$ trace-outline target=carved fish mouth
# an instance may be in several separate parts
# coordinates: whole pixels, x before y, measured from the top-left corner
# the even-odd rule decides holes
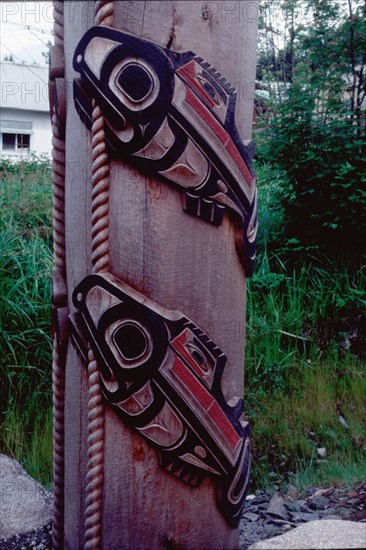
[[[79,313],[72,319],[73,339],[85,360],[87,356],[87,341],[92,347],[100,367],[101,387],[106,400],[123,419],[159,450],[160,465],[174,476],[197,487],[208,474],[218,479],[218,504],[230,525],[237,526],[245,498],[250,466],[250,436],[248,423],[240,422],[243,401],[238,400],[235,406],[228,405],[222,393],[221,380],[226,361],[225,355],[193,322],[177,311],[165,310],[107,273],[87,277],[74,289],[73,302]]]
[[[104,114],[106,141],[112,155],[126,159],[143,172],[156,175],[184,191],[186,211],[219,226],[227,209],[244,229],[237,243],[247,273],[251,275],[255,253],[255,241],[257,222],[257,207],[255,178],[251,163],[254,148],[243,143],[236,128],[234,118],[236,91],[226,79],[205,61],[191,52],[179,54],[138,37],[106,27],[95,27],[88,30],[76,48],[73,65],[82,78],[74,80],[74,101],[81,120],[90,130],[92,123],[92,98],[96,99]]]

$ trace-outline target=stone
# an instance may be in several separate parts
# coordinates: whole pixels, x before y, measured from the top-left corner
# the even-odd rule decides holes
[[[361,549],[366,547],[366,524],[340,520],[332,520],[322,521],[320,520],[307,523],[296,528],[279,536],[258,542],[250,546],[248,550],[296,550],[300,549],[304,550],[337,549],[343,548],[352,549]]]
[[[270,496],[266,494],[258,494],[260,495],[256,495],[255,499],[253,500],[253,504],[259,505],[260,504],[267,504],[270,500]]]
[[[290,514],[293,521],[296,522],[307,522],[314,521],[319,519],[319,515],[318,513],[314,513],[300,512],[301,513],[295,512],[293,512]]]
[[[26,533],[44,526],[51,521],[52,514],[52,496],[44,490],[42,486],[29,476],[18,462],[0,453],[0,539],[7,539],[17,534]]]
[[[285,526],[288,528],[292,526],[293,527],[297,526],[296,525],[296,524],[288,520],[278,519],[274,518],[270,518],[269,517],[268,522],[272,524],[281,526]]]
[[[328,506],[330,502],[329,499],[323,496],[315,496],[308,501],[308,505],[310,509],[317,510],[323,510]]]
[[[304,503],[302,503],[300,507],[301,512],[312,513],[313,511],[306,502]]]
[[[304,501],[285,501],[285,507],[291,512],[301,512],[301,507],[304,503]]]
[[[306,497],[310,497],[315,494],[318,490],[318,488],[316,487],[311,487],[307,488],[305,492],[306,496]]]
[[[270,505],[265,513],[267,517],[269,517],[268,516],[282,519],[287,521],[289,518],[289,514],[284,506],[280,504],[272,504],[274,505]]]
[[[319,512],[322,518],[327,516],[336,514],[337,512],[336,508],[332,507],[331,507],[324,509]]]
[[[250,512],[246,512],[248,513],[244,513],[242,517],[252,522],[252,521],[256,521],[258,520],[260,516],[258,514]]]
[[[338,420],[342,426],[346,429],[349,429],[349,425],[345,418],[341,415],[339,415]]]

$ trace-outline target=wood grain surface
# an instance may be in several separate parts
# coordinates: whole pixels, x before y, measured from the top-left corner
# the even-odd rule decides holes
[[[226,400],[243,395],[244,375],[245,308],[245,274],[236,252],[233,223],[227,213],[221,226],[216,227],[182,211],[182,196],[178,190],[152,178],[148,179],[125,164],[122,158],[111,162],[110,205],[110,251],[111,271],[118,278],[165,308],[178,309],[202,328],[224,352],[228,359],[223,378],[222,389]],[[140,549],[238,549],[238,530],[230,527],[216,507],[214,482],[207,478],[199,488],[192,488],[159,469],[157,451],[128,427],[107,406],[105,421],[105,449],[102,532],[102,547],[109,550]],[[238,89],[236,123],[243,139],[250,139],[253,105],[250,95],[254,83],[257,22],[255,7],[258,3],[253,2],[149,1],[115,1],[114,26],[169,47],[178,52],[192,50],[209,62]],[[72,312],[71,292],[91,270],[91,138],[75,111],[72,95],[72,80],[76,75],[72,68],[72,57],[77,43],[94,21],[94,2],[66,2],[65,7],[65,55],[67,91],[66,188],[66,245],[69,304]],[[66,373],[65,439],[65,549],[74,550],[83,546],[85,479],[87,455],[87,395],[86,370],[69,344]],[[235,3],[240,5],[237,12],[229,10]],[[242,4],[252,4],[252,10],[243,9]]]

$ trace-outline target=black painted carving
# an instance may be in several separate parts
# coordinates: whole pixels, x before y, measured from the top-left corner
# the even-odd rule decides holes
[[[239,253],[249,276],[253,266],[257,228],[257,201],[255,180],[251,162],[253,151],[251,145],[245,146],[240,138],[234,120],[236,91],[217,71],[201,58],[190,52],[179,54],[138,37],[106,27],[94,27],[87,31],[76,48],[73,65],[82,78],[74,81],[74,100],[79,115],[89,129],[92,123],[92,98],[96,99],[103,112],[106,122],[106,137],[111,153],[127,159],[141,170],[149,174],[155,174],[185,190],[185,210],[217,225],[221,224],[226,207],[231,211],[243,228],[243,237],[238,245]]]
[[[248,422],[241,422],[242,400],[231,406],[226,402],[221,389],[221,380],[226,361],[225,355],[193,322],[177,311],[165,310],[108,274],[87,276],[74,290],[73,303],[79,311],[71,324],[73,341],[86,363],[87,353],[85,342],[89,341],[96,356],[100,370],[102,391],[107,401],[125,421],[159,449],[161,466],[175,476],[193,486],[198,486],[208,474],[217,480],[217,500],[219,508],[231,526],[237,527],[244,503],[250,470],[250,431]],[[97,302],[100,308],[92,307]]]

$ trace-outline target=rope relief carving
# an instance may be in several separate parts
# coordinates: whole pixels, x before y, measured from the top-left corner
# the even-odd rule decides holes
[[[49,92],[52,129],[52,198],[53,220],[53,240],[54,262],[52,308],[52,329],[53,343],[52,366],[53,420],[53,479],[54,489],[52,539],[52,549],[61,550],[64,546],[63,542],[64,520],[64,424],[65,392],[65,372],[68,329],[68,317],[66,271],[65,240],[65,123],[66,106],[64,79],[64,5],[62,1],[53,1],[54,27],[54,45],[51,49]]]
[[[98,550],[101,546],[102,518],[102,502],[104,458],[104,418],[105,414],[100,385],[99,367],[93,349],[89,347],[87,356],[88,386],[88,456],[86,482],[85,513],[85,537],[84,550]],[[110,163],[106,148],[104,126],[104,116],[97,102],[93,96],[92,103],[92,124],[91,128],[92,140],[92,214],[91,218],[92,230],[92,273],[101,273],[109,270],[109,201]],[[113,21],[113,1],[103,0],[97,0],[94,5],[95,11],[94,21],[96,25],[111,25]]]
[[[184,192],[186,212],[219,226],[226,212],[234,219],[238,237],[236,241],[237,251],[247,273],[252,274],[257,226],[257,199],[255,177],[251,164],[252,148],[241,141],[234,120],[235,90],[214,68],[192,52],[179,54],[137,37],[105,26],[112,23],[113,2],[97,1],[95,7],[95,27],[87,31],[74,52],[74,69],[81,74],[73,86],[75,107],[82,121],[92,133],[93,162],[92,177],[92,274],[83,279],[73,291],[73,303],[77,312],[70,318],[73,343],[89,371],[89,441],[86,499],[86,548],[99,548],[101,533],[101,499],[103,479],[104,411],[101,396],[131,426],[158,449],[161,467],[182,481],[198,487],[207,474],[216,480],[218,507],[230,525],[237,528],[244,503],[250,471],[250,429],[248,423],[241,421],[242,399],[227,403],[220,388],[227,357],[195,323],[178,311],[166,310],[111,275],[109,261],[109,156],[126,159],[144,173],[156,175]]]

